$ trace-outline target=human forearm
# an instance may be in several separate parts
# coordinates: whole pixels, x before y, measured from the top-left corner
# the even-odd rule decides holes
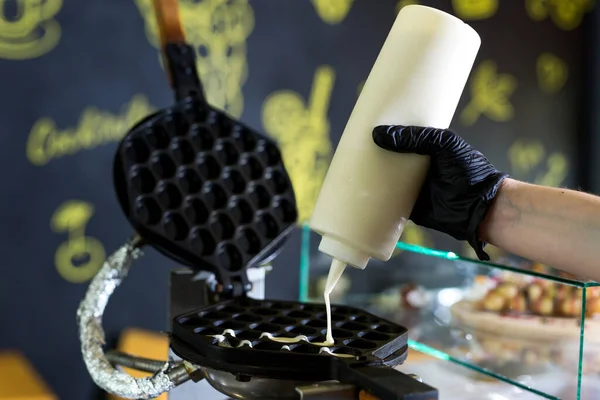
[[[414,126],[393,125],[376,127],[373,131],[373,140],[380,148],[399,153],[412,153],[431,157],[431,165],[421,193],[410,217],[415,224],[445,233],[459,240],[467,240],[481,259],[486,259],[482,241],[490,243],[510,252],[563,270],[570,273],[600,281],[600,198],[580,192],[532,185],[509,179],[506,174],[496,169],[484,155],[474,149],[462,138],[451,130]]]
[[[600,198],[595,196],[571,190],[552,188],[528,184],[510,179],[505,179],[479,230],[481,239],[514,254],[552,266],[570,273],[600,281]]]

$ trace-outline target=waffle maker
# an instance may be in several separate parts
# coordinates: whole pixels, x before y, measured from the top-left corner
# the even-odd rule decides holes
[[[155,0],[155,6],[163,44],[163,57],[175,95],[175,104],[143,119],[126,134],[118,147],[113,166],[113,178],[118,201],[127,219],[136,232],[135,237],[110,257],[92,282],[78,312],[83,358],[94,381],[110,393],[126,398],[151,398],[188,381],[207,380],[215,389],[234,399],[283,398],[290,399],[375,397],[383,400],[436,399],[438,391],[410,376],[393,369],[407,357],[407,329],[356,308],[344,306],[332,306],[335,344],[326,352],[312,343],[325,341],[326,311],[323,304],[253,299],[247,295],[252,288],[247,271],[274,258],[295,225],[297,214],[294,192],[276,143],[207,103],[196,69],[195,52],[185,41],[179,22],[176,0]],[[211,273],[214,281],[188,296],[183,312],[173,317],[169,337],[171,350],[178,360],[165,363],[102,350],[104,339],[100,321],[109,297],[125,276],[129,267],[146,244],[177,263],[185,265],[188,272],[171,281],[172,297],[181,297],[198,271]],[[153,372],[151,378],[133,378],[116,369],[116,364]],[[281,343],[264,336],[265,331],[275,337],[293,338],[303,334],[306,339],[295,343]]]

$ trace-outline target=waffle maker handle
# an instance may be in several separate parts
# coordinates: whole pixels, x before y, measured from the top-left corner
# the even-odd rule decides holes
[[[345,363],[337,363],[339,367],[338,372],[338,381],[345,383],[351,383],[360,388],[368,388],[371,394],[379,399],[392,400],[438,400],[438,390],[420,381],[393,368],[387,367],[364,366],[352,367]]]

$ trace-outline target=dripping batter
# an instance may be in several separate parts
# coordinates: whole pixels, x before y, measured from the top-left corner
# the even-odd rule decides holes
[[[330,299],[330,295],[341,276],[345,270],[346,264],[336,259],[333,259],[331,265],[325,287],[324,294],[324,299],[326,308],[327,320],[327,330],[326,341],[322,343],[325,346],[330,346],[334,344],[334,339],[332,333],[332,320]]]
[[[275,337],[272,333],[265,332],[260,335],[260,339],[265,337],[271,340],[280,343],[285,343],[286,345],[282,346],[281,350],[291,351],[290,347],[286,344],[291,344],[298,343],[302,341],[319,346],[324,346],[320,349],[319,354],[325,353],[332,356],[343,358],[353,358],[356,356],[349,354],[337,353],[333,353],[326,343],[328,342],[310,342],[307,336],[301,335],[292,338],[286,337]],[[226,335],[236,338],[235,332],[231,329],[226,329],[220,334],[212,335],[208,335],[208,337],[216,338],[220,347],[232,347],[227,340]],[[244,346],[253,347],[251,342],[247,340],[242,340],[235,348],[239,348]]]

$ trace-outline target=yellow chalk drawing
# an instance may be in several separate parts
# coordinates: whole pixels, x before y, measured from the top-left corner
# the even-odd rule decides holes
[[[511,167],[511,173],[516,177],[523,178],[527,178],[533,170],[541,164],[545,156],[545,148],[542,142],[538,140],[526,141],[523,139],[517,139],[511,146],[508,151],[508,156]]]
[[[188,43],[195,47],[198,58],[197,68],[205,90],[208,101],[214,106],[225,110],[235,117],[241,116],[244,108],[244,101],[242,87],[246,81],[248,73],[246,50],[246,41],[254,27],[254,16],[252,8],[247,0],[180,0],[179,4],[181,17]],[[145,22],[148,39],[153,46],[158,46],[158,33],[151,0],[134,0]]]
[[[353,4],[354,0],[311,0],[316,11],[320,18],[325,22],[332,25],[338,24],[342,22],[348,14]]]
[[[517,86],[517,81],[511,74],[498,74],[496,62],[488,60],[483,60],[475,70],[469,84],[471,96],[470,101],[460,115],[461,122],[466,126],[470,126],[475,124],[481,115],[484,115],[493,121],[502,122],[512,119],[514,112],[513,106],[510,102],[510,98]]]
[[[396,6],[396,12],[398,12],[403,8],[406,6],[411,5],[417,5],[419,4],[419,0],[399,0]]]
[[[535,21],[542,21],[550,17],[556,26],[563,30],[572,30],[580,26],[584,16],[588,12],[592,10],[595,4],[595,0],[526,0],[525,4],[528,15]]]
[[[498,9],[500,0],[452,0],[452,5],[456,16],[465,20],[478,20],[487,19],[495,15]],[[404,7],[410,5],[415,5],[420,4],[420,0],[399,0],[396,6],[396,11],[399,12]]]
[[[535,181],[539,185],[558,187],[564,182],[568,172],[568,162],[566,158],[563,154],[557,152],[557,153],[550,154],[546,160],[546,164],[547,170],[539,174]]]
[[[508,156],[511,167],[512,176],[516,179],[527,181],[540,185],[556,187],[560,186],[564,181],[568,173],[568,161],[565,155],[559,152],[548,154],[546,148],[540,139],[528,139],[518,138],[511,146],[508,151]]]
[[[97,273],[105,259],[105,250],[103,245],[99,240],[85,235],[85,229],[93,215],[94,209],[92,204],[79,200],[70,200],[60,205],[51,217],[51,229],[57,233],[66,233],[68,237],[66,241],[60,244],[55,253],[55,265],[59,274],[66,280],[72,283],[82,283],[88,281]]]
[[[295,191],[299,213],[298,222],[302,223],[307,221],[310,217],[331,158],[332,148],[329,135],[330,129],[329,121],[327,116],[333,87],[335,79],[335,72],[330,66],[321,66],[316,70],[313,81],[310,95],[307,104],[299,93],[289,90],[280,90],[269,95],[263,104],[262,111],[262,122],[266,132],[277,140],[281,148],[284,161]]]
[[[536,69],[539,87],[545,92],[551,94],[560,91],[566,83],[568,78],[568,66],[564,60],[553,54],[549,53],[543,53],[537,58]]]
[[[35,122],[29,134],[26,145],[26,157],[33,165],[43,166],[55,159],[87,150],[106,144],[119,141],[130,128],[141,119],[155,110],[149,103],[146,97],[142,95],[135,95],[129,103],[124,106],[119,114],[115,114],[92,107],[86,108],[81,115],[76,128],[58,129],[54,121],[48,117],[42,118]]]
[[[54,18],[62,6],[62,0],[0,0],[0,58],[15,60],[33,59],[48,53],[59,43],[61,35],[61,26]]]
[[[456,16],[465,20],[478,20],[487,19],[493,16],[497,12],[499,5],[499,0],[452,0],[452,5]]]

